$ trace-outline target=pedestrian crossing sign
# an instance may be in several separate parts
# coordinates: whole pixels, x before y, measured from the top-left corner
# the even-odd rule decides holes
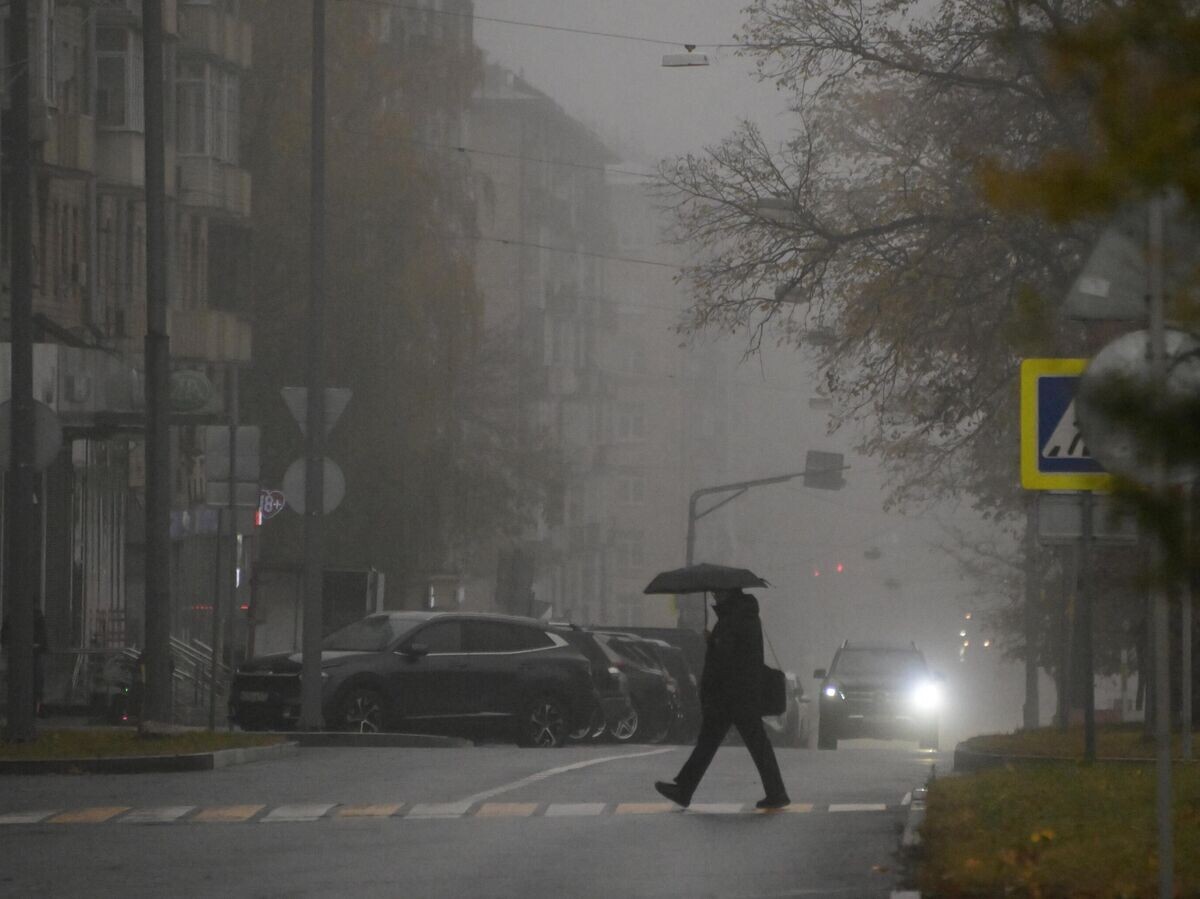
[[[1090,360],[1084,359],[1026,359],[1021,362],[1020,379],[1021,423],[1020,450],[1020,471],[1022,488],[1038,490],[1084,490],[1107,491],[1112,489],[1112,478],[1089,453],[1077,422],[1075,397],[1081,376]]]

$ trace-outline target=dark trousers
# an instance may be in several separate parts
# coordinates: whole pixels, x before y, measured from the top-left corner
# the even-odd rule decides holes
[[[674,781],[684,789],[689,797],[693,794],[731,726],[736,727],[756,766],[767,796],[773,799],[787,794],[774,752],[760,717],[751,713],[735,713],[722,707],[705,708],[696,746]]]

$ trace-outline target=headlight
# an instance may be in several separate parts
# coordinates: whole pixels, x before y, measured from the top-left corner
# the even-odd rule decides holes
[[[913,689],[910,697],[913,706],[920,712],[934,712],[941,708],[943,701],[943,695],[941,685],[933,681],[923,681]]]
[[[840,692],[836,685],[830,684],[824,687],[823,692],[824,696],[831,699],[840,697]]]

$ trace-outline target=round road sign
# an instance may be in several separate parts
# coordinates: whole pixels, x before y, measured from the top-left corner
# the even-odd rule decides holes
[[[290,465],[283,478],[282,489],[288,507],[300,514],[304,514],[306,507],[306,459],[301,457]],[[323,461],[323,503],[322,514],[327,514],[335,510],[344,498],[346,485],[343,472],[335,462],[327,457]]]

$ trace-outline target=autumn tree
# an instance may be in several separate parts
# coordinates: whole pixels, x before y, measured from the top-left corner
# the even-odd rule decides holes
[[[768,339],[811,348],[844,420],[857,420],[868,428],[860,449],[881,458],[892,473],[891,503],[905,504],[965,492],[987,513],[1008,514],[1019,508],[1015,372],[1021,356],[1062,354],[1085,335],[1059,320],[1045,302],[1063,296],[1095,226],[1058,227],[1035,216],[1001,216],[982,193],[979,175],[983,160],[1030,163],[1052,146],[1075,146],[1088,137],[1084,105],[1053,86],[1043,40],[1087,12],[1087,3],[943,2],[932,9],[908,0],[860,3],[855,0],[757,0],[749,7],[742,52],[756,59],[760,76],[790,93],[795,134],[778,148],[750,121],[715,147],[663,163],[660,182],[674,208],[679,239],[701,246],[704,256],[686,272],[695,296],[689,327],[745,330],[753,347]]]
[[[329,439],[329,454],[346,470],[347,498],[325,525],[328,564],[385,569],[397,589],[430,573],[465,572],[477,564],[476,553],[492,537],[519,530],[539,498],[539,484],[554,461],[539,445],[517,444],[511,430],[506,380],[515,377],[514,346],[503,335],[483,332],[481,303],[472,266],[475,206],[467,163],[437,138],[456,123],[479,77],[480,61],[462,18],[418,15],[386,4],[338,3],[328,12],[328,261],[325,347],[327,384],[352,388],[353,398]],[[296,18],[290,0],[254,0],[244,8],[255,28],[255,63],[244,102],[245,157],[255,179],[252,243],[256,347],[250,394],[251,414],[265,426],[264,477],[277,480],[302,450],[301,437],[278,396],[283,385],[302,385],[309,268],[309,29]],[[297,558],[301,520],[293,516],[274,520],[267,551],[278,558]]]

